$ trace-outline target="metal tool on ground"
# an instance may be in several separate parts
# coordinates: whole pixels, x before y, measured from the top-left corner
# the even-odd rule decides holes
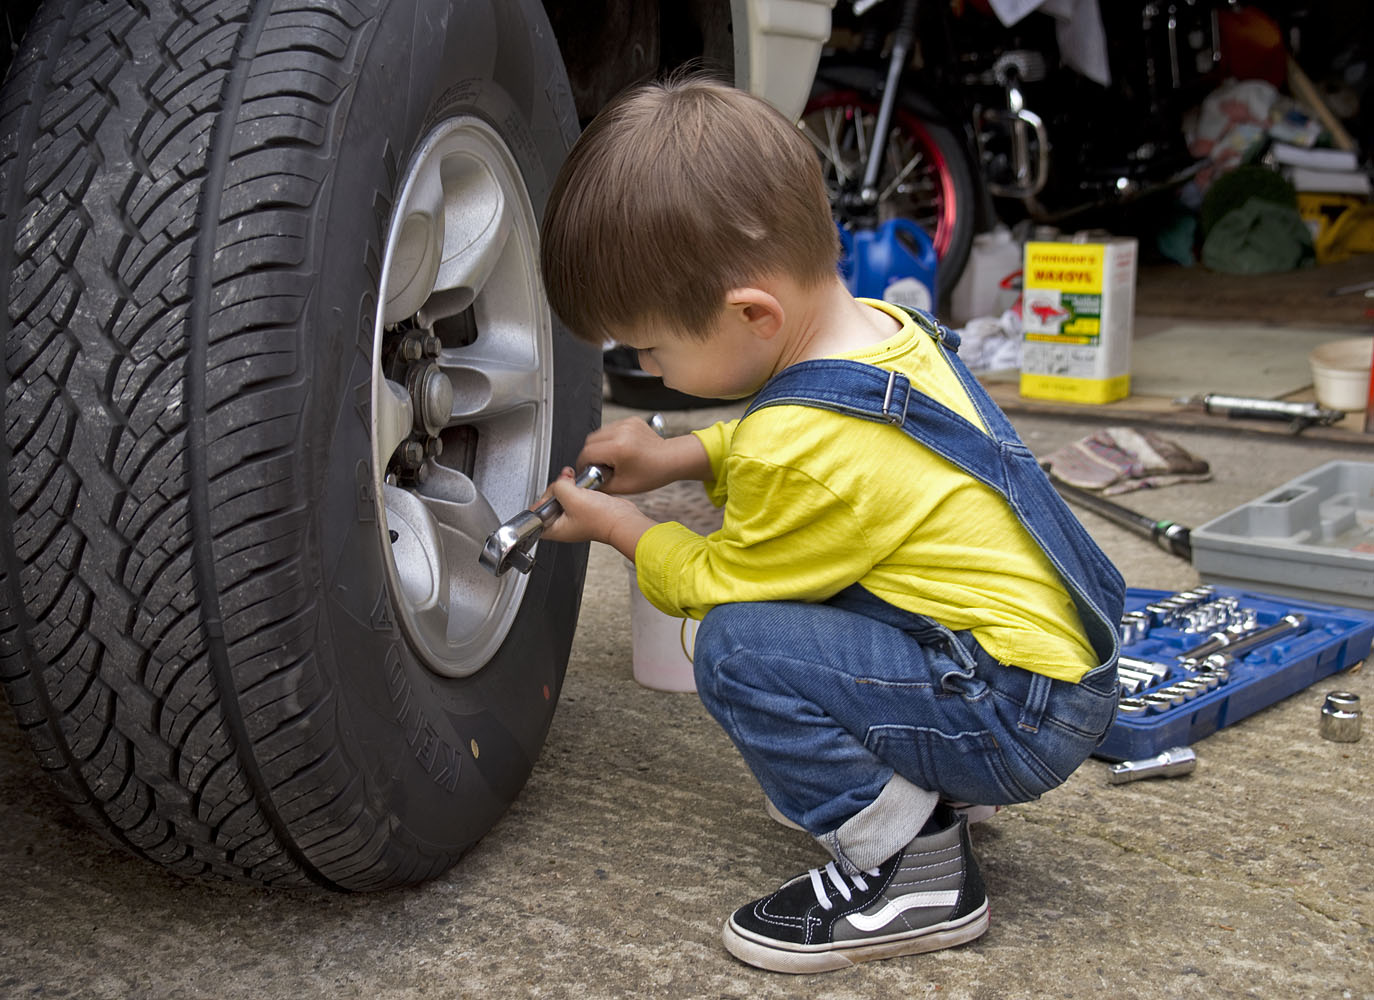
[[[527,574],[534,566],[533,550],[546,527],[562,514],[563,508],[556,499],[551,498],[535,509],[522,511],[499,526],[488,538],[479,559],[481,565],[494,575],[499,576],[512,568]],[[598,491],[609,480],[611,470],[589,464],[576,478],[575,486]]]
[[[1337,297],[1352,294],[1362,293],[1366,295],[1374,294],[1374,280],[1367,280],[1333,288],[1326,293],[1330,297]]]
[[[1208,393],[1174,399],[1176,405],[1199,406],[1208,414],[1218,414],[1233,418],[1251,418],[1289,421],[1289,431],[1295,434],[1311,426],[1329,426],[1345,418],[1345,411],[1323,407],[1312,401],[1296,402]]]
[[[1322,738],[1337,742],[1357,742],[1361,735],[1361,718],[1360,699],[1357,694],[1342,691],[1329,693],[1326,697],[1321,710],[1319,722],[1319,733]]]
[[[1173,521],[1152,519],[1088,491],[1051,477],[1052,484],[1064,499],[1097,513],[1107,519],[1152,541],[1163,550],[1191,562],[1190,529]]]
[[[1174,747],[1165,750],[1156,756],[1140,760],[1127,760],[1110,766],[1108,778],[1110,784],[1123,784],[1147,778],[1164,777],[1175,777],[1188,774],[1195,770],[1197,763],[1196,753],[1189,747]]]

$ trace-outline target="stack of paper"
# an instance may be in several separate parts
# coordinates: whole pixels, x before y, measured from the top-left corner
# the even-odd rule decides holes
[[[1271,147],[1271,154],[1284,175],[1299,192],[1343,193],[1364,196],[1370,195],[1372,186],[1368,173],[1360,168],[1357,155],[1351,151],[1323,148],[1307,148],[1276,142]]]

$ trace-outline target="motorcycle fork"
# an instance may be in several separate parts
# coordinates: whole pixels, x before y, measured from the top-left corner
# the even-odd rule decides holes
[[[902,0],[902,7],[894,34],[892,48],[861,188],[861,197],[865,205],[876,205],[879,199],[878,182],[895,111],[901,77],[914,45],[918,0]]]

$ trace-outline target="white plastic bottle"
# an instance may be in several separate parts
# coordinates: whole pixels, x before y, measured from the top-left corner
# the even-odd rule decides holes
[[[962,328],[969,320],[980,317],[996,317],[1015,304],[1020,294],[1023,259],[1022,247],[1007,227],[999,224],[994,230],[975,235],[967,264],[952,292],[950,303],[950,326]]]

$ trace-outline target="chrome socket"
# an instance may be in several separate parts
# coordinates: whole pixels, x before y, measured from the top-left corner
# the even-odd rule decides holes
[[[1124,669],[1149,675],[1157,681],[1165,679],[1170,673],[1170,666],[1164,663],[1130,656],[1118,656],[1118,670]]]
[[[1327,695],[1322,706],[1319,721],[1319,733],[1322,738],[1337,742],[1356,742],[1360,739],[1362,715],[1359,696],[1349,692],[1333,692]]]
[[[1198,688],[1185,681],[1179,681],[1161,690],[1160,694],[1173,694],[1181,697],[1186,701],[1197,697],[1201,692]]]
[[[1157,711],[1166,711],[1183,704],[1188,699],[1180,692],[1170,692],[1168,688],[1159,691],[1147,693],[1141,696],[1141,700]]]

